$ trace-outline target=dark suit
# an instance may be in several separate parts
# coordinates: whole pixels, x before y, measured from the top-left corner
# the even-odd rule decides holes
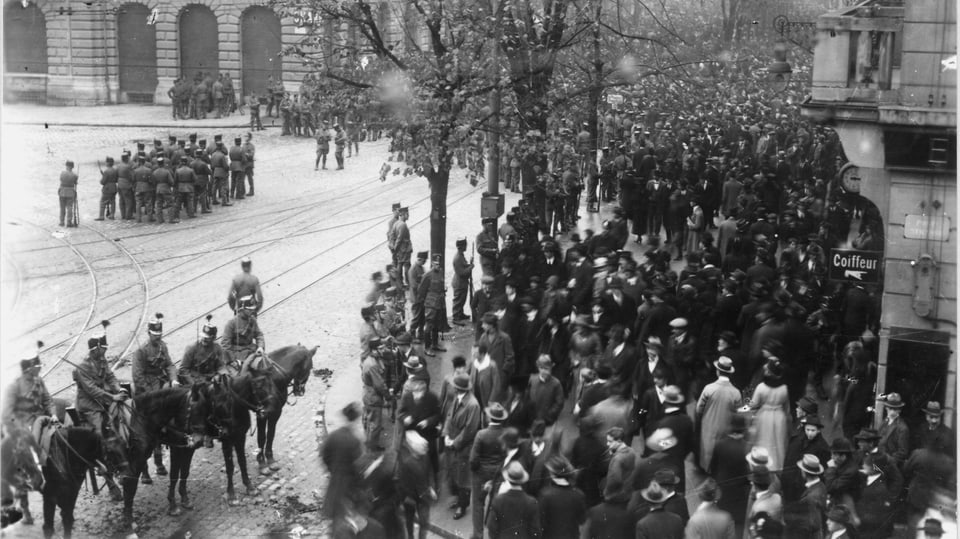
[[[563,260],[560,256],[554,256],[553,263],[548,263],[545,257],[540,259],[538,271],[541,278],[541,283],[545,283],[550,276],[557,276],[559,281],[562,283],[566,280],[567,270]]]
[[[749,475],[750,471],[749,466],[745,459],[750,447],[744,439],[737,439],[726,436],[718,441],[714,449],[711,466],[709,471],[723,490],[723,495],[718,503],[719,507],[731,514],[738,527],[744,524],[750,489]]]
[[[471,487],[471,497],[473,528],[473,533],[482,535],[485,501],[487,497],[483,490],[483,485],[488,481],[493,481],[498,474],[505,457],[505,451],[500,441],[504,428],[497,424],[491,424],[490,426],[479,431],[476,436],[470,453]]]
[[[586,518],[586,505],[584,493],[575,487],[550,484],[541,489],[538,498],[538,504],[540,511],[543,537],[554,539],[576,539],[580,537],[579,528]]]
[[[909,429],[903,418],[899,417],[892,423],[885,419],[878,432],[881,437],[878,447],[885,453],[895,460],[897,464],[901,466],[908,456],[910,451],[909,446]]]
[[[888,486],[882,475],[872,483],[868,485],[866,476],[861,477],[860,497],[856,501],[856,511],[861,520],[860,535],[861,539],[886,539],[892,535],[893,525],[894,508],[891,503]]]
[[[568,274],[570,278],[575,279],[574,285],[572,289],[571,302],[573,306],[577,308],[578,312],[587,313],[592,299],[593,287],[593,270],[589,262],[585,258],[576,265],[571,265],[568,269]]]
[[[663,404],[660,400],[656,387],[651,387],[644,392],[640,397],[638,401],[638,418],[639,427],[643,429],[645,436],[652,432],[646,428],[649,425],[656,425],[662,418],[664,414],[664,408]]]
[[[825,517],[827,496],[826,487],[821,480],[807,488],[806,486],[798,501],[784,504],[784,519],[786,530],[785,537],[801,539],[822,539],[825,526]]]
[[[825,467],[830,458],[829,447],[820,433],[812,441],[808,440],[801,426],[790,438],[784,458],[782,475],[783,495],[784,503],[786,504],[799,498],[804,490],[804,480],[797,464],[805,454],[811,454],[817,457],[821,465]]]
[[[537,500],[520,490],[511,490],[496,496],[491,504],[490,510],[487,518],[487,528],[490,539],[535,539],[541,537],[540,515]]]
[[[621,290],[619,292],[620,299],[617,301],[615,292],[610,289],[606,289],[601,296],[601,301],[605,312],[610,315],[614,323],[620,324],[627,328],[632,328],[635,322],[637,313],[637,304],[635,300]]]
[[[684,533],[684,526],[680,517],[675,514],[666,511],[661,507],[656,507],[635,525],[635,535],[636,539],[683,539]]]
[[[688,454],[692,452],[695,447],[694,428],[692,419],[681,409],[664,413],[664,417],[657,423],[655,428],[669,428],[677,439],[677,445],[664,452],[678,471],[680,482],[676,489],[681,493],[685,491],[685,467],[684,462]]]
[[[359,489],[360,479],[356,469],[356,462],[363,452],[362,443],[348,426],[343,426],[330,433],[322,448],[322,459],[331,475],[324,505],[324,515],[337,519],[345,513],[345,503],[349,501]]]
[[[627,511],[625,503],[615,503],[603,502],[589,509],[587,514],[586,539],[620,539],[632,537],[635,532],[635,525],[632,515]]]
[[[735,539],[736,535],[734,522],[730,514],[718,508],[715,502],[699,506],[687,522],[685,530],[685,539]]]
[[[662,504],[665,511],[672,513],[680,517],[684,527],[690,518],[685,496],[674,493]],[[651,512],[654,506],[643,498],[640,491],[635,491],[627,507],[636,521],[640,521]]]
[[[533,374],[537,372],[536,362],[540,352],[544,328],[544,322],[536,316],[531,322],[525,313],[520,313],[516,328],[517,340],[514,341],[516,356],[517,376]]]

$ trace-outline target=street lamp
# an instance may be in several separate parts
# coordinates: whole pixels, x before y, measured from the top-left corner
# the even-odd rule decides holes
[[[791,66],[786,60],[787,48],[786,41],[781,38],[775,43],[773,54],[774,60],[767,68],[767,72],[776,91],[781,92],[785,90],[790,81],[793,71]]]

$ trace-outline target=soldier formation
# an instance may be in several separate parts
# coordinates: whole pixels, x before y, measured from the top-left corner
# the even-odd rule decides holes
[[[184,77],[175,80],[167,95],[171,99],[173,119],[206,119],[208,114],[216,118],[224,117],[238,111],[242,114],[243,103],[238,101],[236,92],[229,72],[221,72],[215,77],[209,72],[197,72],[192,81]]]
[[[242,200],[248,196],[254,196],[255,147],[252,133],[247,133],[245,140],[235,137],[233,146],[226,148],[222,134],[215,135],[213,145],[208,146],[205,139],[197,140],[197,134],[190,134],[186,140],[171,135],[167,144],[158,139],[154,140],[154,147],[147,153],[144,143],[138,141],[136,157],[128,150],[122,151],[120,163],[116,163],[113,157],[107,157],[100,169],[102,186],[97,221],[117,219],[119,202],[119,219],[139,222],[180,223],[181,211],[189,218],[195,218],[199,214],[211,213],[214,205],[233,206],[232,200]],[[78,222],[76,185],[78,180],[73,161],[67,161],[61,174],[58,195],[60,199],[60,226],[77,226]]]

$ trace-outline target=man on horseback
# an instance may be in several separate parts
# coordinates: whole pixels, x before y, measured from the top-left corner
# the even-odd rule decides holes
[[[228,370],[232,370],[234,374],[239,373],[244,362],[252,354],[263,355],[265,347],[264,337],[257,322],[256,313],[258,306],[257,301],[253,295],[240,296],[237,302],[236,316],[227,322],[221,344],[228,357]]]
[[[228,302],[231,309],[237,314],[238,312],[238,300],[248,296],[252,297],[255,305],[252,311],[254,318],[263,306],[263,297],[259,279],[251,273],[252,266],[252,262],[249,257],[244,257],[241,261],[242,273],[234,277],[232,281],[228,298]]]
[[[176,368],[173,363],[166,345],[162,338],[162,313],[157,313],[148,323],[148,330],[149,340],[135,352],[132,364],[133,393],[136,394],[159,390],[168,384],[172,387],[179,385]],[[167,471],[163,464],[163,453],[162,446],[158,444],[154,452],[154,460],[157,475],[167,475]],[[144,467],[143,484],[152,484],[148,470]]]
[[[112,370],[106,360],[106,351],[107,341],[105,335],[88,338],[88,355],[73,372],[73,378],[77,384],[76,409],[83,422],[90,426],[106,441],[115,440],[117,436],[110,426],[107,413],[112,402],[120,402],[129,398],[125,391],[121,388]],[[122,501],[122,494],[110,475],[105,476],[113,501]]]
[[[211,324],[212,315],[207,315],[206,322],[203,326],[199,342],[189,345],[184,354],[178,373],[178,379],[182,385],[189,386],[199,382],[209,381],[212,377],[224,371],[226,367],[226,354],[220,345],[216,342],[217,332],[217,327]]]

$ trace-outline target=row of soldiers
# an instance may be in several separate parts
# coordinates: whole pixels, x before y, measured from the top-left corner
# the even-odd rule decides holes
[[[146,152],[144,143],[137,142],[138,152],[134,162],[128,150],[122,152],[120,164],[111,157],[106,157],[106,167],[100,170],[102,187],[98,221],[115,219],[118,198],[121,219],[142,221],[179,223],[181,210],[185,210],[188,218],[195,218],[198,209],[203,213],[212,213],[211,205],[232,206],[231,199],[240,200],[255,194],[254,184],[255,147],[252,141],[252,133],[247,133],[245,144],[240,137],[234,138],[234,145],[228,149],[224,144],[222,134],[215,135],[213,145],[208,147],[205,138],[198,141],[195,132],[185,140],[170,135],[168,145],[154,139],[154,148]],[[60,197],[61,203],[60,225],[64,227],[65,207],[75,206],[64,200],[65,194],[71,196],[75,202],[77,177],[72,171],[73,163],[68,161],[67,170],[61,177]],[[71,212],[67,212],[71,226],[77,221]]]
[[[237,109],[239,105],[231,77],[228,72],[219,73],[216,78],[209,72],[203,74],[197,72],[192,82],[185,77],[177,78],[167,94],[173,104],[172,113],[173,119],[205,119],[208,114],[215,114],[216,119],[228,115]]]

